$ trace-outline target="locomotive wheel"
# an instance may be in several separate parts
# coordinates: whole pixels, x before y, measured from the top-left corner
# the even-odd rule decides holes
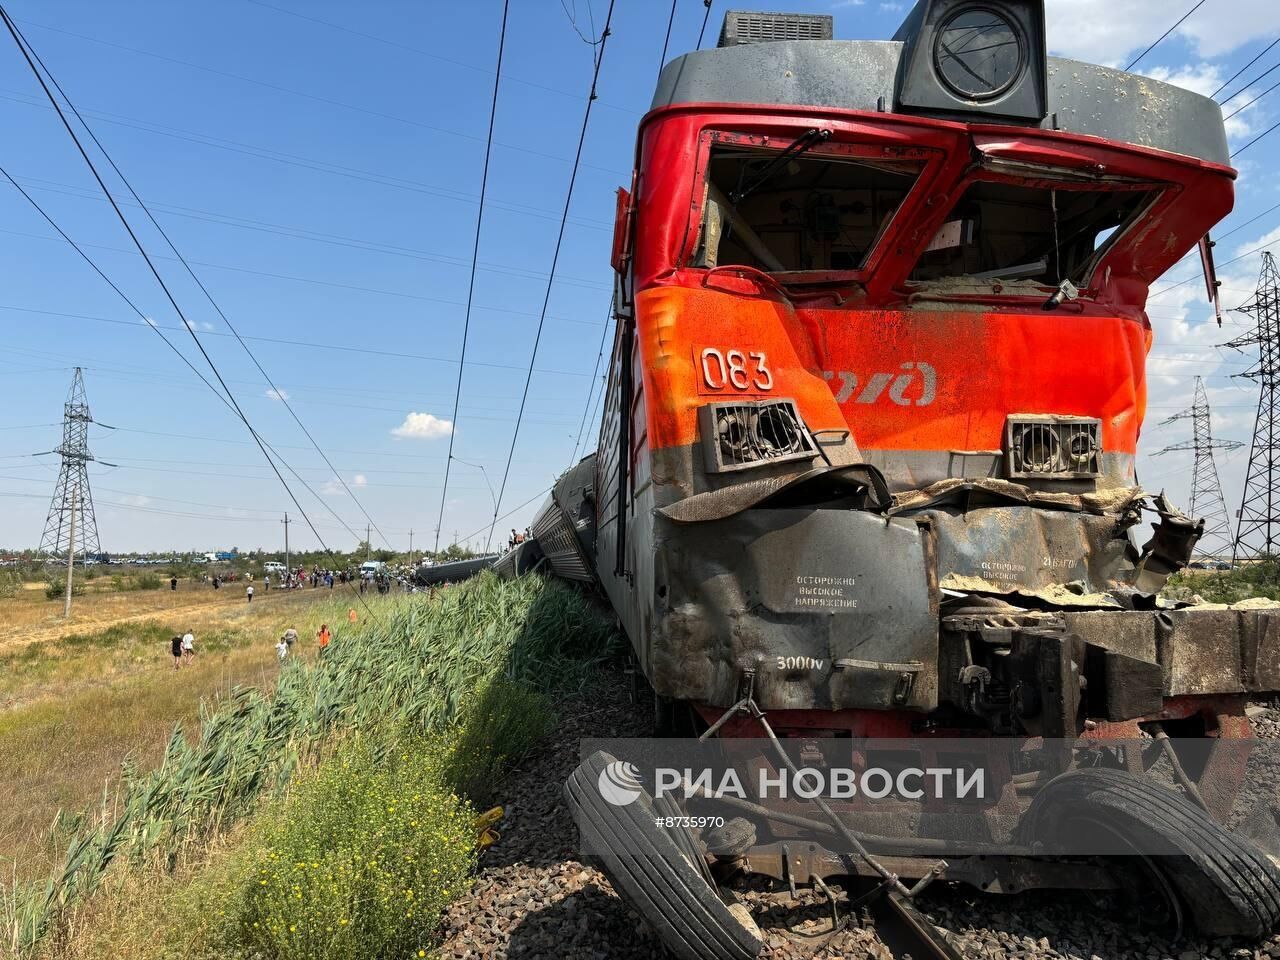
[[[742,905],[727,905],[710,880],[691,837],[677,839],[672,832],[656,826],[654,817],[666,814],[643,789],[635,800],[620,807],[605,800],[598,785],[602,774],[616,759],[599,750],[577,767],[565,784],[565,797],[593,858],[621,896],[645,918],[674,956],[687,960],[752,960],[764,946],[760,932]]]
[[[1169,922],[1178,922],[1184,913],[1195,928],[1206,935],[1259,937],[1270,933],[1280,920],[1280,870],[1275,862],[1250,841],[1227,832],[1201,809],[1177,793],[1150,781],[1118,770],[1086,769],[1066,773],[1047,784],[1035,797],[1020,828],[1025,838],[1045,844],[1045,852],[1068,852],[1081,836],[1106,837],[1131,854],[1120,857],[1126,870],[1151,871],[1152,892],[1171,898]]]

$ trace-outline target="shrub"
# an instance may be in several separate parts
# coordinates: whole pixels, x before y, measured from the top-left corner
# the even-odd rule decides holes
[[[446,904],[466,887],[474,861],[473,811],[441,784],[438,757],[424,743],[414,741],[380,764],[369,750],[345,751],[325,763],[276,809],[257,854],[256,868],[241,893],[236,911],[239,938],[253,954],[286,960],[353,960],[357,958],[410,957],[429,945]]]
[[[158,575],[151,573],[141,575],[136,580],[137,589],[142,590],[156,590],[161,588],[162,582]]]
[[[5,571],[0,573],[0,599],[11,599],[17,596],[22,590],[22,579],[20,574],[16,572]]]
[[[52,600],[64,598],[66,594],[66,583],[65,578],[50,577],[47,581],[45,591],[46,598]],[[72,579],[72,597],[83,595],[84,587],[82,580]]]
[[[500,679],[494,679],[473,699],[462,704],[462,721],[449,736],[444,771],[445,780],[460,794],[482,809],[496,801],[495,792],[506,766],[526,755],[551,728],[555,719],[547,696],[526,687]]]

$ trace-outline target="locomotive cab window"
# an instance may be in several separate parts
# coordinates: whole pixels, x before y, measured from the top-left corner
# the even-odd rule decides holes
[[[910,280],[925,282],[951,278],[1022,280],[1053,286],[1066,279],[1082,286],[1099,251],[1144,213],[1159,192],[1151,189],[1068,189],[979,181],[970,185],[942,225],[912,272]]]
[[[916,160],[868,159],[840,146],[798,152],[795,144],[783,151],[717,146],[711,150],[703,198],[703,216],[691,266],[708,267],[743,265],[779,275],[794,272],[847,272],[861,268],[887,225],[914,185],[924,165]]]

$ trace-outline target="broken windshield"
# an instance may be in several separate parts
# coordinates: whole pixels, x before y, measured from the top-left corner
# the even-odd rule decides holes
[[[975,280],[1029,280],[1053,287],[1066,279],[1083,286],[1096,253],[1144,212],[1159,191],[1149,187],[1116,189],[1064,189],[1047,186],[1027,186],[1000,182],[976,181],[968,187],[926,249],[909,278],[914,281],[932,281],[949,278],[967,278]]]
[[[785,151],[725,146],[712,147],[706,178],[701,229],[690,265],[700,267],[740,265],[775,273],[806,272],[846,272],[861,269],[882,232],[917,181],[924,164],[915,160],[871,159],[858,155],[867,150],[846,146],[814,146],[821,138],[812,130],[802,152],[796,149],[803,137]]]

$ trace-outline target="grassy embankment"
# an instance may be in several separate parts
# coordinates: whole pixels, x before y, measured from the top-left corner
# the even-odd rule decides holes
[[[99,808],[65,830],[57,844],[66,856],[47,880],[5,891],[0,916],[14,951],[50,956],[355,957],[406,956],[428,948],[441,908],[462,889],[473,859],[472,803],[488,803],[506,761],[526,750],[553,722],[547,694],[584,678],[586,666],[608,653],[614,641],[610,625],[577,592],[534,578],[507,584],[488,576],[434,598],[379,599],[376,620],[344,632],[323,661],[290,663],[271,695],[246,689],[203,712],[199,738],[176,731],[157,770],[127,774]]]
[[[272,686],[278,670],[273,645],[283,628],[292,623],[304,638],[313,636],[331,601],[319,591],[281,592],[250,604],[219,592],[136,594],[126,606],[111,594],[78,599],[71,622],[60,620],[62,604],[45,601],[41,593],[0,601],[0,879],[27,879],[48,874],[60,852],[50,841],[50,826],[60,810],[79,811],[93,803],[118,780],[124,758],[144,770],[159,762],[175,722],[189,726],[198,721],[201,701],[226,697],[236,685]],[[193,664],[175,672],[170,654],[169,638],[190,628],[196,637],[198,652]]]

